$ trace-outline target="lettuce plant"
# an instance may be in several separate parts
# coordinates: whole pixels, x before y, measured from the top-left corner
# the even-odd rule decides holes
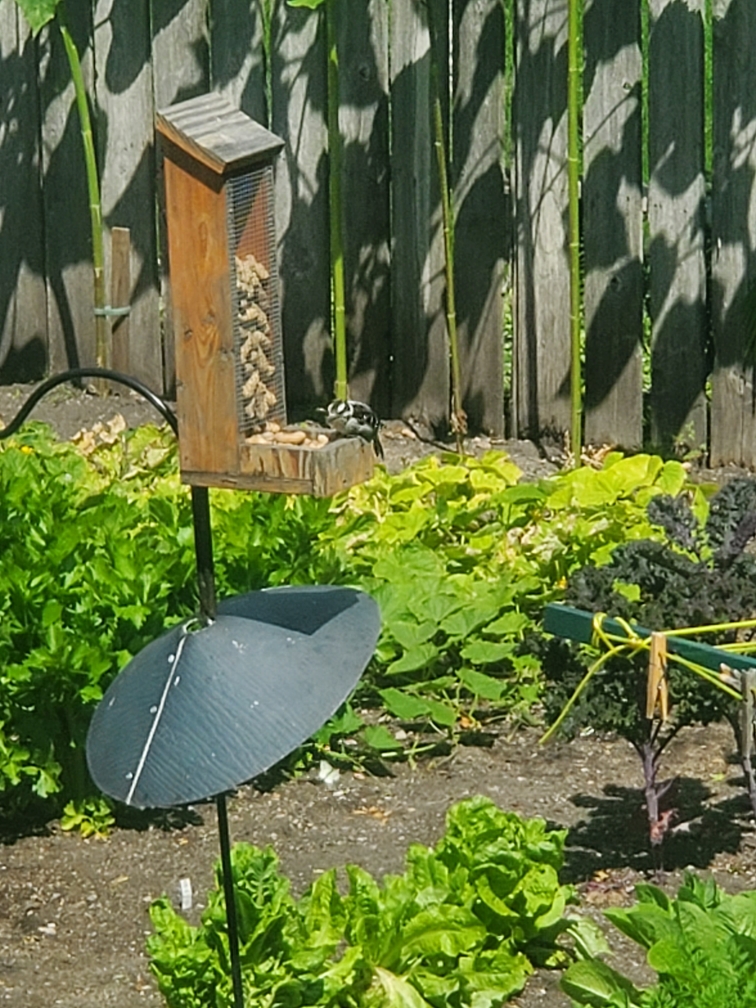
[[[369,1008],[493,1008],[521,989],[535,962],[554,966],[570,960],[570,952],[557,940],[573,927],[564,910],[574,898],[572,889],[558,882],[566,831],[549,831],[541,819],[526,820],[501,810],[486,798],[478,797],[460,802],[448,812],[446,833],[434,849],[415,844],[408,851],[405,873],[378,881],[357,865],[346,866],[348,892],[340,894],[333,869],[318,878],[299,901],[292,896],[271,849],[261,851],[249,845],[235,845],[233,852],[246,1003]],[[189,926],[165,898],[154,902],[150,911],[155,932],[148,940],[152,969],[170,1008],[207,1008],[228,1002],[230,987],[224,902],[219,879],[198,929]],[[574,932],[582,949],[591,937],[590,928]]]
[[[658,983],[643,990],[601,960],[588,958],[570,965],[562,980],[562,987],[576,1005],[612,1008],[754,1008],[756,1004],[756,891],[743,892],[734,896],[728,895],[712,881],[703,882],[691,873],[687,873],[675,899],[669,899],[662,890],[652,885],[636,886],[637,904],[629,909],[617,908],[604,911],[605,915],[617,928],[647,951],[648,964],[658,973]]]

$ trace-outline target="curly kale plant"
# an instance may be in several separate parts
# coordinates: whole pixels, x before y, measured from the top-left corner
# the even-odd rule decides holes
[[[756,532],[756,481],[743,478],[728,484],[712,498],[705,523],[698,521],[688,495],[655,497],[648,506],[649,519],[667,532],[668,543],[641,540],[616,547],[609,565],[583,567],[568,579],[564,601],[578,608],[624,618],[652,630],[680,629],[749,619],[756,614],[756,558],[746,551]],[[644,651],[632,657],[615,657],[607,661],[575,704],[562,727],[570,735],[588,725],[598,731],[615,732],[632,743],[643,763],[646,802],[652,845],[660,845],[674,813],[661,811],[660,802],[672,782],[658,782],[657,775],[662,753],[681,728],[693,724],[705,724],[726,717],[734,728],[749,785],[749,793],[756,814],[756,784],[738,717],[738,703],[686,669],[670,663],[668,677],[672,711],[668,722],[646,718],[648,653]],[[547,721],[553,724],[585,674],[591,659],[583,650],[554,639],[544,646],[543,666],[548,685],[545,695]],[[747,638],[743,631],[726,630],[700,638],[713,645]]]

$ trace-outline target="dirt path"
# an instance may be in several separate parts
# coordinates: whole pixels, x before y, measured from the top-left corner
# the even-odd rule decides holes
[[[645,816],[641,805],[639,764],[628,743],[585,738],[568,745],[537,746],[537,734],[529,728],[509,739],[499,736],[491,748],[460,748],[449,758],[416,766],[399,765],[393,777],[366,778],[345,772],[333,789],[311,779],[293,780],[263,794],[248,786],[231,802],[230,817],[233,839],[273,845],[296,891],[302,891],[318,872],[350,862],[359,863],[377,876],[401,870],[409,842],[434,843],[442,833],[445,810],[457,799],[481,792],[505,808],[571,828],[567,875],[581,885],[585,905],[594,910],[631,899],[632,884],[649,865],[645,849]],[[161,1004],[150,978],[144,948],[149,900],[165,893],[176,901],[180,878],[190,878],[196,904],[188,916],[194,922],[202,907],[218,851],[214,806],[196,806],[182,828],[117,829],[107,841],[85,841],[52,828],[49,835],[26,837],[0,848],[0,1002],[12,1008],[103,1008]],[[671,889],[685,865],[712,869],[730,889],[754,886],[754,843],[731,756],[730,730],[714,726],[684,733],[671,749],[666,771],[682,776],[676,799],[682,822],[691,824],[672,838],[666,855]],[[537,974],[515,1003],[523,1008],[568,1006],[553,975]],[[635,948],[622,945],[621,965],[645,975]]]

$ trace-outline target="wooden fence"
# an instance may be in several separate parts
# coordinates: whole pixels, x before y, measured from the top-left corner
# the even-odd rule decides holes
[[[710,446],[711,460],[756,466],[756,394],[751,367],[744,366],[746,324],[756,271],[756,8],[752,0],[712,0],[713,30],[705,26],[705,0],[586,0],[584,5],[583,224],[586,437],[596,443]],[[567,428],[569,416],[568,277],[566,247],[566,0],[431,0],[440,39],[456,220],[457,289],[467,410],[473,426],[501,434],[504,424],[503,313],[512,299],[510,432],[528,435]],[[425,0],[331,0],[339,41],[351,391],[387,415],[413,415],[442,428],[449,416],[449,367],[444,318],[441,221],[430,117],[430,53]],[[130,370],[155,386],[172,387],[171,326],[164,325],[166,282],[160,271],[159,165],[154,143],[154,109],[217,87],[256,119],[266,122],[266,70],[259,0],[64,0],[94,100],[106,226],[131,229]],[[0,2],[0,382],[24,380],[93,358],[94,334],[85,176],[68,69],[56,29],[33,41],[12,0]],[[295,416],[328,398],[332,379],[329,312],[324,24],[321,14],[272,2],[271,128],[287,141],[277,166],[277,214],[289,403]],[[511,88],[504,87],[507,50],[513,54]],[[511,197],[503,168],[505,139],[511,170]]]

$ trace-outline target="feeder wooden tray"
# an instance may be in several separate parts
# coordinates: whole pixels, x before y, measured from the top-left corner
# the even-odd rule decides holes
[[[337,439],[320,448],[274,444],[242,444],[239,450],[239,473],[197,472],[182,471],[182,480],[191,484],[311,495],[319,497],[331,496],[357,483],[363,482],[373,476],[374,454],[372,446],[357,437]]]

